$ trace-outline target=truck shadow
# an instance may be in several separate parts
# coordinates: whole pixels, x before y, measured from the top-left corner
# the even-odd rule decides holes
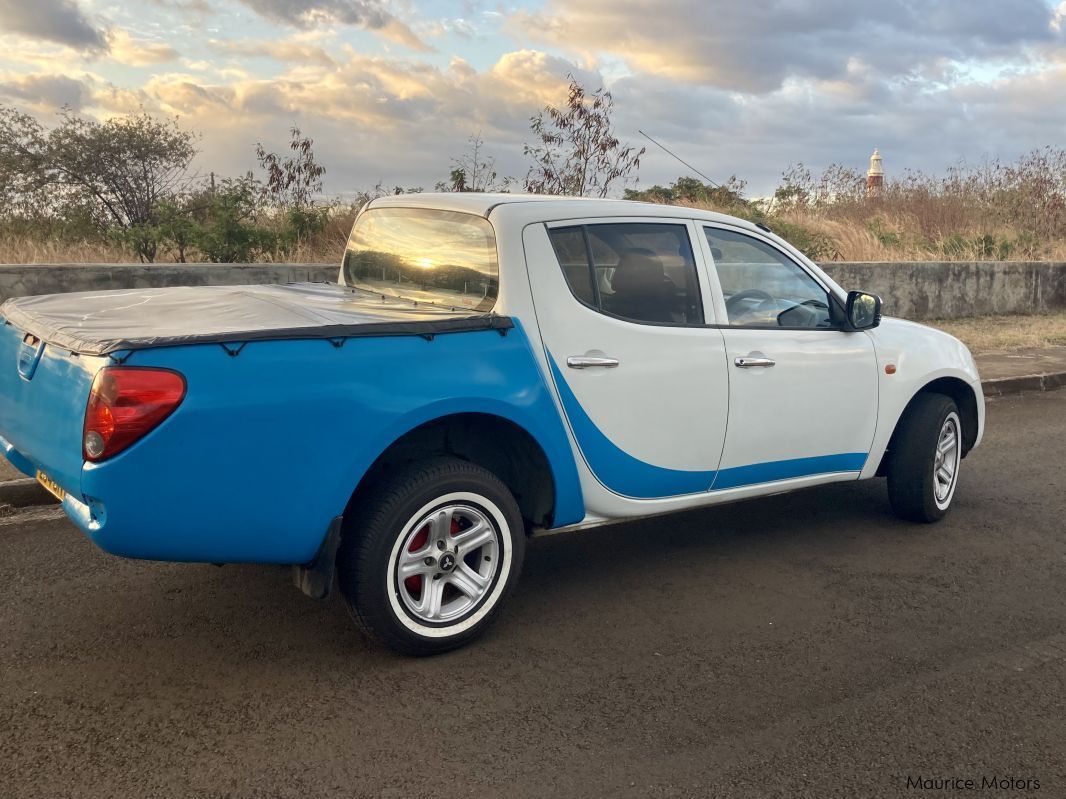
[[[564,629],[577,640],[606,626],[625,626],[633,601],[654,612],[695,587],[708,613],[716,600],[741,591],[746,580],[765,581],[785,563],[828,557],[863,547],[869,541],[913,537],[916,528],[891,518],[882,481],[830,485],[746,502],[687,511],[529,541],[523,575],[503,621],[472,647],[442,658],[482,658],[518,646],[540,646]],[[123,561],[98,553],[106,562],[101,580],[112,583],[110,593],[93,592],[82,597],[76,626],[60,616],[54,625],[62,638],[86,638],[82,643],[67,640],[72,649],[94,648],[99,652],[123,652],[134,646],[159,669],[190,668],[190,652],[197,653],[198,667],[211,668],[223,662],[227,672],[270,667],[329,669],[330,664],[341,671],[377,665],[389,669],[404,661],[368,640],[355,628],[337,592],[325,604],[306,598],[292,585],[289,568],[251,565],[214,566]]]

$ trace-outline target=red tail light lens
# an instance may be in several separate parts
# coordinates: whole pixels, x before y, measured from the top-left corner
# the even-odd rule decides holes
[[[83,455],[86,460],[96,462],[106,459],[126,449],[156,427],[180,405],[186,393],[186,382],[181,374],[169,370],[135,367],[105,367],[95,377],[87,405],[83,438]]]

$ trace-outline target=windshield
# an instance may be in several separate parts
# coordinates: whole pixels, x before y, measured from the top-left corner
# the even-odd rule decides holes
[[[343,275],[346,284],[376,293],[439,306],[485,311],[493,307],[498,291],[499,266],[494,231],[487,220],[469,214],[437,210],[384,208],[365,211],[357,221],[348,242],[343,264]]]

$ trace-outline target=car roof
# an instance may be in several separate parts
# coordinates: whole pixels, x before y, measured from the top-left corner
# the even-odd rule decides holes
[[[757,228],[752,223],[735,217],[698,208],[615,199],[605,199],[550,195],[511,193],[454,192],[450,193],[411,193],[377,198],[367,205],[367,209],[390,208],[418,208],[461,212],[488,218],[498,209],[521,206],[526,215],[535,215],[545,220],[581,217],[646,216],[679,217],[721,222],[751,229]]]

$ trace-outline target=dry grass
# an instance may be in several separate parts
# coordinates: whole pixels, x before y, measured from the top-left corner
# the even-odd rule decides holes
[[[79,241],[62,241],[54,239],[41,240],[23,237],[2,237],[0,241],[0,264],[25,264],[42,263],[46,264],[67,263],[120,263],[131,261],[131,255],[127,250],[107,242]]]
[[[74,241],[66,242],[53,239],[42,240],[25,237],[1,237],[0,242],[0,264],[61,264],[128,263],[136,261],[136,257],[127,249],[105,241]],[[259,258],[260,263],[339,263],[351,225],[338,225],[331,222],[321,233],[309,240],[299,242],[288,250],[268,253]],[[156,263],[172,263],[178,260],[174,252],[159,252]],[[196,255],[190,255],[188,261],[197,261]]]
[[[1047,242],[1037,250],[1014,246],[1009,252],[988,253],[981,245],[989,236],[993,242],[1015,242],[1025,237],[1017,231],[1006,229],[965,229],[955,232],[955,246],[944,246],[941,239],[931,241],[920,233],[920,222],[902,217],[884,225],[889,234],[878,236],[869,225],[853,220],[833,219],[818,215],[789,212],[781,216],[784,221],[803,228],[816,236],[822,236],[831,242],[832,260],[855,262],[870,261],[945,261],[1016,260],[1020,261],[1041,260],[1066,261],[1066,241]]]
[[[765,220],[772,228],[817,261],[926,261],[1037,260],[1066,261],[1066,240],[1049,233],[1037,239],[1031,232],[1004,224],[981,223],[979,215],[972,208],[968,219],[957,218],[934,203],[914,203],[914,210],[858,205],[824,209],[793,208],[779,213],[752,217],[751,206],[720,207],[704,201],[674,200],[680,206],[706,209]],[[130,252],[104,239],[74,241],[0,234],[0,263],[116,263],[134,260]],[[288,248],[265,253],[258,259],[263,262],[338,263],[355,216],[353,208],[339,207],[332,210],[321,232]],[[164,250],[156,257],[158,262],[174,262],[177,254]],[[957,228],[937,228],[950,223],[961,225]],[[190,261],[200,260],[194,251],[188,255]],[[951,211],[957,211],[953,204],[946,203]]]
[[[991,316],[976,318],[926,322],[931,326],[944,330],[962,340],[974,354],[997,351],[1006,351],[1054,346],[1066,346],[1066,312],[1039,315]]]

